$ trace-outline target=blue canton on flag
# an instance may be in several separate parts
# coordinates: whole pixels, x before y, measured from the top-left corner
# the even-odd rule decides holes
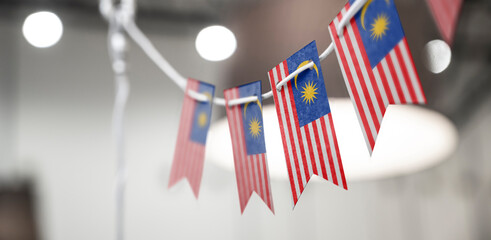
[[[404,32],[402,28],[397,10],[392,0],[368,0],[364,7],[356,14],[354,18],[357,22],[360,35],[365,47],[366,52],[372,68],[376,66],[402,39],[404,36]],[[357,0],[350,0],[351,4]]]
[[[295,70],[307,64],[311,61],[313,61],[314,65],[312,69],[307,69],[295,77],[292,81],[293,96],[295,100],[295,104],[297,106],[297,115],[300,127],[318,119],[326,114],[330,113],[330,109],[325,86],[315,41],[313,41],[298,52],[287,59],[288,69]]]
[[[237,87],[241,98],[251,96],[257,96],[259,101],[246,103],[245,102],[243,112],[243,118],[242,116],[245,139],[247,154],[250,155],[264,153],[266,152],[265,146],[262,113],[262,105],[261,86],[260,82],[254,82]]]
[[[196,102],[196,104],[193,116],[193,122],[192,129],[190,137],[192,141],[205,145],[208,131],[210,124],[211,113],[212,107],[212,101],[207,101],[205,102]],[[198,87],[197,92],[203,94],[209,98],[213,100],[215,87],[212,85],[202,82],[201,81]]]

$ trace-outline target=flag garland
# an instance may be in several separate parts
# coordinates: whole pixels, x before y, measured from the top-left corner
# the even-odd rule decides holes
[[[294,206],[296,204],[311,176],[315,174],[340,186],[347,189],[345,177],[330,109],[315,41],[314,41],[303,48],[268,72],[269,79],[277,112],[290,181]],[[290,81],[279,91],[275,91],[277,84],[292,72],[310,62],[314,62],[313,69],[307,70],[299,74],[294,80]]]
[[[334,43],[337,57],[348,91],[354,105],[370,154],[372,153],[384,114],[388,105],[393,104],[427,103],[414,64],[393,0],[369,0],[360,12],[355,15],[345,29],[342,36],[338,36],[337,28],[341,19],[354,0],[350,0],[329,26],[329,31]]]
[[[245,85],[225,90],[224,93],[226,104],[226,109],[230,132],[232,140],[235,169],[238,190],[241,210],[243,212],[253,192],[256,192],[270,209],[274,214],[274,208],[272,199],[268,168],[266,160],[266,153],[262,113],[261,82],[257,81]],[[235,99],[249,96],[258,96],[258,101],[233,106],[229,106],[229,101]]]
[[[267,98],[273,96],[280,126],[294,205],[296,205],[311,176],[315,174],[345,189],[347,185],[328,100],[316,45],[314,41],[268,72],[272,94],[261,95],[261,86],[260,81],[229,89],[224,91],[225,99],[215,99],[215,103],[226,106],[233,146],[235,168],[241,211],[243,212],[253,192],[257,193],[274,214],[262,124],[262,97]],[[354,0],[350,0],[329,26],[330,33],[338,60],[348,91],[356,110],[369,151],[373,150],[383,116],[389,104],[426,103],[426,101],[393,0],[368,0],[363,9],[352,18],[341,37],[337,35],[337,29],[340,21]],[[182,178],[187,178],[193,190],[194,195],[198,197],[203,167],[205,145],[211,114],[211,106],[214,93],[214,86],[191,79],[187,83],[177,142],[169,183],[169,188]],[[186,82],[163,60],[158,65],[177,83],[181,86]],[[259,100],[229,107],[229,101],[251,96],[257,96]],[[277,85],[286,78],[291,79],[283,87],[276,90]],[[330,47],[325,52],[323,59],[329,54]],[[190,90],[202,95],[189,94]],[[365,24],[367,18],[374,21]],[[207,96],[205,101],[203,95]]]
[[[192,91],[206,95],[210,101],[199,102],[186,94],[184,98],[178,135],[170,177],[168,188],[170,188],[183,178],[187,179],[191,187],[196,198],[198,198],[203,168],[205,153],[205,146],[211,117],[211,99],[213,99],[215,87],[212,85],[192,79],[188,79],[186,88],[186,92]]]

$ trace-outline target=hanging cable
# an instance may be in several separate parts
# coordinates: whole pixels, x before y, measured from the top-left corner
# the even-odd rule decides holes
[[[149,58],[178,86],[184,91],[186,85],[187,79],[178,73],[159,52],[151,42],[139,28],[134,21],[134,19],[130,19],[124,23],[124,28],[128,34],[140,47]],[[342,34],[344,28],[352,17],[359,11],[368,0],[356,0],[348,10],[346,15],[342,18],[338,26],[337,31],[338,35]],[[280,90],[282,86],[294,77],[312,66],[304,67],[293,72],[280,82],[277,86],[277,90]],[[319,57],[319,60],[322,61],[334,51],[334,46],[332,42]],[[103,15],[111,13],[111,9],[108,7],[107,0],[101,0],[100,8]],[[194,94],[187,94],[191,97],[199,101],[208,101],[210,100],[198,92]],[[225,100],[222,98],[214,97],[213,103],[221,106],[225,106]],[[272,91],[269,91],[261,95],[263,99],[267,99],[273,96]],[[249,101],[255,101],[258,99],[247,98],[248,101],[244,100],[238,101],[245,103]]]
[[[148,38],[142,32],[135,23],[134,21],[130,21],[124,26],[127,33],[152,61],[175,83],[184,91],[187,79],[181,76],[168,62],[158,51]],[[320,55],[319,59],[323,60],[332,52],[334,48],[332,42],[327,49]],[[308,67],[299,69],[285,78],[289,80],[312,66]],[[225,99],[216,97],[212,100],[215,105],[225,106]],[[196,93],[189,96],[199,101],[203,100],[208,101],[204,95],[199,97],[200,93]],[[269,91],[261,95],[263,99],[267,99],[273,97],[272,91]],[[257,101],[257,96],[255,99],[249,98],[247,99],[250,101],[242,100],[239,102],[246,103],[252,101]],[[282,85],[286,83],[286,81]]]

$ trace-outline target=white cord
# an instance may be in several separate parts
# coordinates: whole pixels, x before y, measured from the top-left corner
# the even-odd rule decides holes
[[[246,97],[240,98],[229,100],[228,102],[228,106],[234,106],[244,104],[250,102],[254,102],[258,101],[258,97],[256,96],[250,96]]]
[[[127,173],[126,166],[126,162],[124,152],[124,113],[130,89],[128,79],[126,73],[126,65],[124,57],[126,46],[126,40],[123,33],[121,18],[121,11],[119,8],[117,12],[111,11],[109,22],[108,39],[108,48],[114,74],[116,91],[112,122],[113,128],[113,135],[115,139],[116,146],[116,159],[117,163],[115,192],[116,214],[116,240],[124,240],[125,199],[126,177]]]
[[[299,68],[292,73],[290,74],[279,82],[276,86],[276,88],[279,92],[283,86],[284,85],[293,78],[299,74],[307,69],[311,68],[314,66],[314,62],[312,61],[309,62],[309,63]]]
[[[174,82],[183,90],[185,90],[186,83],[187,79],[181,76],[168,62],[158,51],[150,41],[143,33],[138,27],[133,20],[129,20],[124,26],[125,29],[128,34],[155,64]],[[327,49],[320,55],[319,59],[322,61],[332,52],[334,48],[332,42]],[[303,71],[313,66],[313,64],[305,68],[298,69],[294,72],[285,78],[282,82],[286,79],[290,80]],[[208,98],[205,96],[197,96],[203,94],[197,93],[189,96],[199,101],[208,101]],[[215,97],[213,100],[213,104],[221,106],[225,106],[225,101],[223,98],[219,98]],[[263,99],[271,98],[273,95],[272,91],[269,91],[261,95]],[[241,100],[245,103],[252,101],[257,101],[257,97],[254,99],[248,97],[249,101]]]
[[[151,42],[137,26],[133,18],[130,18],[125,20],[124,28],[128,34],[141,48],[145,53],[168,77],[184,91],[187,83],[187,79],[180,75],[158,51]],[[368,0],[356,0],[339,23],[337,30],[339,36],[342,34],[345,27],[349,21],[363,6]],[[277,86],[277,90],[280,90],[283,85],[297,75],[309,68],[313,67],[313,63],[309,63],[301,68],[296,70],[281,81]],[[319,60],[322,61],[334,51],[334,45],[332,42],[323,53],[319,56]],[[110,14],[112,9],[108,8],[107,5],[108,0],[101,0],[100,8],[102,14]],[[210,101],[206,96],[196,92],[193,94],[187,94],[198,101]],[[222,98],[213,98],[213,103],[221,106],[225,106],[225,100]],[[269,91],[261,95],[263,99],[267,99],[273,96],[272,91]],[[257,96],[256,99],[250,98],[246,98],[240,101],[244,103],[251,101],[257,101]]]
[[[365,4],[368,0],[356,0],[350,7],[346,13],[341,20],[338,26],[337,31],[338,36],[342,35],[344,30],[344,28],[348,23],[354,16]]]

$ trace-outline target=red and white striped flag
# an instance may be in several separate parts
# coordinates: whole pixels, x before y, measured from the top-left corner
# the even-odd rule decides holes
[[[226,104],[226,109],[232,141],[236,176],[241,212],[243,212],[253,192],[256,192],[270,209],[274,214],[274,209],[271,191],[266,154],[262,113],[261,82],[259,81],[237,87],[225,90],[224,93]],[[229,106],[229,101],[235,99],[249,96],[258,96],[258,101],[233,106]]]
[[[346,182],[330,109],[316,45],[315,40],[268,72],[269,78],[277,112],[283,143],[292,192],[294,205],[296,204],[311,176],[315,174],[340,186],[347,189]],[[314,62],[313,69],[307,69],[286,84],[278,92],[276,88],[277,84],[292,72],[312,61]]]
[[[349,2],[345,7],[329,25],[329,30],[335,46],[336,53],[348,91],[356,110],[369,152],[372,153],[384,114],[388,105],[393,104],[427,103],[413,61],[393,0],[369,0],[360,12],[354,16],[344,30],[343,35],[338,37],[337,26],[350,6]]]
[[[435,20],[438,28],[445,41],[450,45],[452,44],[454,35],[458,20],[460,10],[462,4],[462,0],[426,0],[429,6]]]
[[[196,198],[198,198],[199,190],[202,176],[205,153],[205,147],[211,116],[211,100],[213,99],[215,87],[209,84],[192,79],[188,79],[186,89],[186,93],[192,91],[206,95],[210,101],[204,102],[199,102],[189,96],[189,94],[185,94],[183,104],[180,121],[179,130],[170,177],[168,188],[171,187],[183,178],[187,178],[190,185]]]

